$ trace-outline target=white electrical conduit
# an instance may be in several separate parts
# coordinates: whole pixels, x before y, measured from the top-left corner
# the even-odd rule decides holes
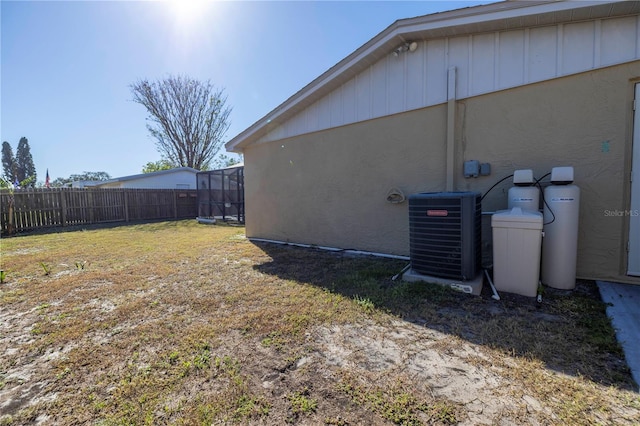
[[[485,276],[486,276],[488,280],[493,293],[492,298],[495,300],[500,300],[500,298],[499,294],[498,294],[493,282],[489,275],[487,271],[487,269],[484,269]]]
[[[411,267],[411,265],[410,263],[404,267],[400,272],[393,276],[391,280],[394,281],[396,280],[405,272]]]
[[[453,66],[448,69],[447,78],[447,111],[446,134],[446,191],[454,191],[454,185],[455,135],[456,101],[456,91],[457,87],[456,82],[456,75],[457,71],[455,66]]]

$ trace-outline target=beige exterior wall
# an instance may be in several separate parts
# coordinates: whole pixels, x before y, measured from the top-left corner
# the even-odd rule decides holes
[[[387,192],[395,187],[407,194],[422,191],[437,191],[445,185],[445,163],[444,159],[446,106],[436,106],[428,109],[342,127],[276,142],[256,145],[245,151],[245,180],[246,226],[247,236],[344,248],[350,248],[394,254],[408,254],[408,203],[390,204],[386,202]]]
[[[581,190],[577,272],[579,277],[622,280],[640,283],[640,280],[625,276],[627,256],[628,223],[629,217],[616,217],[605,215],[606,210],[628,210],[630,203],[630,176],[632,137],[631,131],[632,119],[633,84],[640,76],[640,60],[626,65],[613,67],[515,89],[496,94],[468,99],[459,103],[458,114],[457,139],[461,148],[457,152],[456,166],[469,159],[491,162],[492,168],[491,182],[522,168],[532,168],[536,177],[540,177],[556,166],[574,166],[575,182]],[[503,208],[506,198],[501,190],[488,195],[482,209]],[[476,181],[457,178],[457,189],[487,187],[485,178]],[[506,192],[510,185],[501,186]],[[455,176],[462,176],[459,169]]]
[[[409,253],[408,204],[387,204],[388,190],[398,188],[406,194],[444,190],[446,175],[446,108],[445,104],[274,142],[253,145],[245,150],[246,232],[249,237],[404,255]],[[575,183],[582,188],[578,260],[578,276],[640,283],[638,279],[624,276],[629,218],[605,216],[605,210],[624,210],[629,208],[629,191],[633,82],[640,82],[640,61],[458,101],[456,113],[456,152],[455,189],[484,192],[496,182],[516,169],[532,168],[537,178],[550,171],[552,167],[570,165],[575,167]],[[463,160],[473,160],[491,163],[492,175],[466,180],[462,174]],[[490,211],[506,207],[506,192],[511,185],[508,181],[492,191],[483,202],[483,210]]]

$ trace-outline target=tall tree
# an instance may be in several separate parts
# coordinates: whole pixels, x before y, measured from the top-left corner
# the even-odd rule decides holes
[[[226,105],[227,99],[222,89],[216,89],[209,81],[203,82],[188,77],[178,76],[170,76],[166,79],[154,81],[141,80],[130,86],[133,96],[133,101],[144,106],[149,114],[147,128],[156,141],[157,149],[164,158],[178,166],[186,166],[201,170],[208,169],[210,163],[222,145],[224,136],[230,125],[229,116],[231,108]]]
[[[26,137],[22,137],[19,142],[16,153],[16,176],[18,181],[22,182],[31,177],[30,182],[27,186],[34,187],[37,178],[36,171],[32,156],[30,151],[30,147]]]
[[[63,187],[70,186],[72,182],[79,181],[106,181],[111,179],[111,176],[106,172],[101,171],[97,172],[84,171],[82,174],[72,174],[67,178],[57,178],[49,184],[53,187]]]
[[[232,166],[243,162],[243,158],[241,154],[239,158],[231,157],[225,154],[221,154],[214,160],[213,169],[220,169]]]
[[[74,174],[70,175],[71,181],[79,181],[83,180],[90,181],[106,181],[112,179],[109,173],[103,171],[93,172],[89,171],[85,171],[80,174]]]
[[[176,165],[166,159],[162,159],[155,162],[148,162],[143,166],[142,173],[150,173],[164,170],[168,170],[172,169],[176,167]]]
[[[16,167],[15,158],[10,144],[6,141],[2,143],[2,159],[3,175],[6,180],[12,183],[14,182],[16,171]]]

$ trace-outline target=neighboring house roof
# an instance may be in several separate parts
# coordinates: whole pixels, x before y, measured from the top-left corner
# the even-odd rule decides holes
[[[198,173],[199,170],[189,167],[180,167],[176,168],[147,173],[125,176],[117,178],[111,179],[102,183],[119,182],[128,181],[143,178],[172,174],[179,172],[185,171],[189,171],[193,173]]]
[[[232,169],[237,168],[244,167],[244,162],[239,162],[241,163],[237,163],[230,166],[228,166],[222,169]]]
[[[591,1],[555,1],[506,1],[417,17],[397,21],[324,73],[255,123],[228,142],[225,146],[228,151],[240,152],[243,148],[256,142],[285,122],[312,105],[390,54],[400,46],[413,41],[421,41],[476,34],[578,22],[597,19],[636,14],[640,11],[640,1],[595,0]]]
[[[68,186],[75,188],[93,187],[98,185],[105,181],[89,180],[76,180],[78,181],[73,181],[68,184]]]
[[[239,168],[244,167],[244,163],[242,162],[235,164],[218,169],[203,171],[201,171],[197,172],[202,174],[206,173],[210,173],[222,170],[231,170]]]
[[[187,172],[192,172],[194,175],[200,171],[190,167],[179,167],[177,168],[147,173],[126,176],[115,178],[105,181],[101,181],[98,186],[115,183],[121,182],[125,182],[144,178],[145,179],[160,176],[178,173]]]

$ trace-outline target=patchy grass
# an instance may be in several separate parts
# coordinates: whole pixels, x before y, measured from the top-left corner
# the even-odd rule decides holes
[[[177,221],[1,239],[1,270],[6,273],[0,291],[0,425],[43,424],[278,424],[293,423],[342,425],[365,424],[636,424],[640,422],[640,401],[593,282],[581,281],[572,293],[546,289],[544,303],[504,293],[498,302],[485,293],[478,298],[423,283],[403,283],[390,278],[404,267],[403,262],[248,242],[242,227],[201,225],[193,221]]]
[[[361,384],[353,378],[345,378],[339,385],[341,390],[352,398],[355,403],[364,405],[380,416],[396,424],[408,425],[435,424],[455,424],[459,421],[456,413],[459,409],[457,404],[441,400],[431,403],[416,396],[412,385],[400,382],[392,382],[389,387],[369,386]]]

